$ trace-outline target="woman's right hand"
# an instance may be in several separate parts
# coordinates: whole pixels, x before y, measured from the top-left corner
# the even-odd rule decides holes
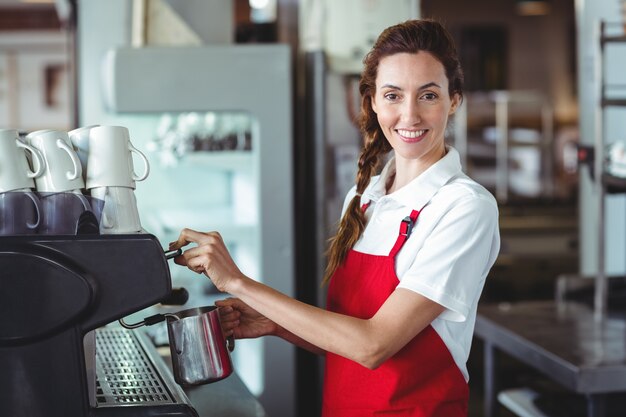
[[[253,309],[239,299],[235,298],[227,298],[229,299],[218,300],[215,304],[219,307],[221,324],[225,336],[228,337],[232,336],[236,339],[255,338],[267,335],[277,335],[279,329],[278,325]]]

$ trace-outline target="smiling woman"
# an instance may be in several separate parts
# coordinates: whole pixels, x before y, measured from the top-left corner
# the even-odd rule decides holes
[[[478,301],[488,273],[499,252],[498,210],[494,197],[462,172],[458,152],[444,143],[444,132],[449,117],[462,100],[462,74],[450,35],[439,23],[428,20],[412,20],[389,28],[382,33],[365,60],[365,67],[360,81],[361,105],[360,127],[365,138],[356,184],[345,199],[343,216],[331,245],[325,280],[329,284],[326,310],[297,301],[243,274],[234,263],[219,233],[183,230],[171,250],[193,243],[197,245],[176,258],[176,262],[209,277],[219,290],[237,297],[219,301],[225,333],[239,339],[274,335],[325,357],[323,417],[405,416],[424,417],[466,417],[469,391],[466,362],[469,354]],[[393,149],[394,156],[376,177],[379,159]]]
[[[328,281],[343,260],[349,248],[353,247],[361,235],[365,225],[365,214],[361,207],[361,196],[375,174],[382,156],[393,149],[393,136],[389,131],[385,132],[385,119],[381,120],[376,110],[377,97],[386,95],[385,88],[395,88],[387,98],[387,102],[401,97],[399,89],[404,87],[404,94],[411,94],[410,98],[403,101],[410,106],[403,117],[419,118],[415,94],[424,89],[432,88],[434,83],[438,85],[439,100],[446,99],[451,103],[449,111],[438,108],[439,113],[435,112],[434,118],[445,117],[439,145],[443,147],[443,135],[449,114],[454,111],[462,99],[463,83],[463,74],[452,37],[439,23],[429,20],[415,20],[391,27],[383,31],[372,49],[364,59],[365,67],[360,81],[361,105],[360,127],[365,139],[365,145],[360,157],[355,194],[344,208],[344,213],[336,237],[331,241],[328,264],[324,280]],[[391,172],[386,180],[386,192],[398,189],[400,184],[405,184],[438,159],[410,164],[411,169]],[[431,93],[422,95],[427,101],[435,96]],[[414,61],[418,61],[419,68],[413,68]],[[440,149],[440,158],[445,153],[444,149]],[[437,136],[431,132],[430,137]],[[384,77],[394,77],[388,80]],[[413,128],[405,130],[417,130]]]

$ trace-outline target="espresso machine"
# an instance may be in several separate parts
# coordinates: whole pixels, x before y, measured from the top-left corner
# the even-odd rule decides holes
[[[0,416],[7,417],[194,416],[198,416],[183,391],[174,381],[169,369],[144,333],[106,325],[132,313],[166,300],[172,293],[170,273],[165,252],[156,238],[148,233],[121,235],[100,235],[90,227],[81,227],[79,222],[78,233],[74,235],[40,235],[0,236]],[[96,348],[85,351],[83,339],[88,333],[95,334]],[[88,389],[93,370],[97,376],[92,390]]]

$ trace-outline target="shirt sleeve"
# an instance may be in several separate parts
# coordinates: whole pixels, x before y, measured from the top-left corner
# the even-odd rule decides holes
[[[444,213],[429,233],[411,266],[401,278],[398,287],[415,291],[447,308],[439,318],[457,322],[465,321],[482,290],[487,273],[495,261],[499,248],[498,213],[497,206],[492,202],[484,198],[474,197],[460,201]]]

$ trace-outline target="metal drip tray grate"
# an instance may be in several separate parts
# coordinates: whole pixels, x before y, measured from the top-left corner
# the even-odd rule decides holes
[[[175,404],[176,402],[142,345],[134,333],[123,328],[101,328],[96,333],[96,398],[98,407],[129,405],[152,405]]]

